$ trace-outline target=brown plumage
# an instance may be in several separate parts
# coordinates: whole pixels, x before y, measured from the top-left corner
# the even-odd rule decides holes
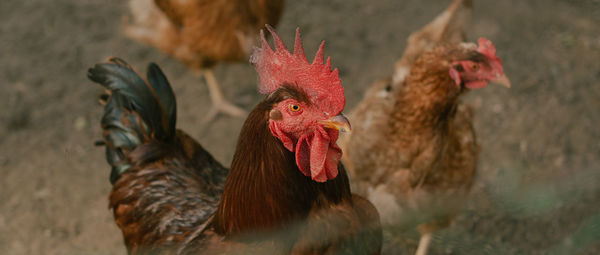
[[[350,193],[348,176],[340,163],[338,176],[326,182],[316,182],[299,170],[293,152],[287,150],[279,140],[271,134],[268,126],[271,110],[283,100],[295,99],[301,102],[310,99],[304,92],[293,86],[283,86],[268,96],[253,109],[242,129],[230,171],[220,164],[194,140],[183,132],[175,129],[176,109],[174,96],[167,80],[156,64],[149,65],[147,82],[143,80],[122,60],[114,59],[107,63],[98,64],[89,70],[88,77],[107,88],[109,96],[104,98],[105,110],[102,122],[108,161],[113,168],[110,179],[115,183],[109,199],[116,223],[122,231],[125,243],[130,254],[334,254],[379,254],[382,239],[378,213],[371,203]]]
[[[285,0],[130,0],[130,8],[134,21],[125,25],[125,35],[155,47],[181,61],[187,65],[192,71],[205,76],[213,103],[213,107],[205,120],[211,120],[219,111],[236,116],[246,116],[245,111],[225,101],[213,73],[212,69],[218,62],[247,61],[260,29],[266,24],[276,26],[282,14]]]
[[[401,84],[403,80],[410,71],[410,68],[416,59],[425,51],[431,49],[441,42],[450,43],[459,43],[466,40],[464,28],[469,22],[471,18],[472,6],[472,0],[454,0],[451,4],[445,11],[440,14],[429,23],[419,30],[411,33],[407,40],[407,45],[401,57],[395,64],[393,76],[393,82],[396,84]]]
[[[394,77],[383,80],[372,85],[350,116],[353,123],[353,133],[340,138],[344,153],[344,162],[348,168],[359,193],[368,197],[378,209],[386,229],[393,232],[397,230],[405,231],[417,225],[422,235],[417,254],[425,254],[432,232],[448,226],[461,207],[473,183],[476,173],[477,160],[479,151],[473,126],[473,114],[471,108],[460,103],[460,96],[469,90],[493,80],[505,78],[499,59],[485,49],[481,40],[479,49],[474,44],[459,43],[464,34],[463,27],[470,13],[471,1],[455,0],[447,10],[421,30],[413,33],[403,57],[396,65]]]

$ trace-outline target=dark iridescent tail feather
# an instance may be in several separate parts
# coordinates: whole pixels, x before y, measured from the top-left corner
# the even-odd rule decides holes
[[[156,64],[150,63],[148,67],[147,82],[140,77],[126,62],[118,58],[112,58],[106,63],[97,64],[88,70],[88,78],[106,88],[108,93],[99,99],[104,103],[104,114],[101,122],[104,139],[103,143],[106,147],[106,158],[112,169],[110,176],[110,180],[113,184],[122,174],[130,168],[132,163],[128,161],[127,155],[137,147],[141,145],[156,142],[163,144],[170,144],[175,140],[176,102],[174,94],[167,79]]]

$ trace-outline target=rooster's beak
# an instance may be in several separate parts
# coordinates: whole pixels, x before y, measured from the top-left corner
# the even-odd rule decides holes
[[[327,120],[322,120],[317,122],[323,125],[324,127],[338,130],[342,132],[350,132],[351,130],[351,126],[348,119],[342,114],[340,112],[340,114],[333,117]]]
[[[491,79],[491,83],[499,84],[500,85],[504,86],[508,88],[511,88],[511,84],[509,79],[508,78],[505,74],[501,74],[503,75],[499,75],[496,79],[492,80]]]

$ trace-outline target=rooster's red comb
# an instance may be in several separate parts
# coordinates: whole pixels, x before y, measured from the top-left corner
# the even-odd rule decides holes
[[[296,33],[294,49],[294,54],[290,53],[283,42],[275,32],[271,26],[266,25],[274,40],[275,51],[271,48],[266,39],[263,30],[260,31],[261,41],[261,48],[255,48],[254,52],[250,58],[250,62],[255,66],[259,76],[259,91],[264,94],[270,94],[285,84],[295,85],[304,90],[310,98],[312,102],[325,112],[334,115],[340,113],[343,109],[345,104],[344,89],[343,89],[337,68],[332,71],[330,57],[327,58],[326,64],[323,64],[324,60],[324,40],[321,44],[312,63],[309,63],[305,55],[301,40],[299,28],[296,29]]]

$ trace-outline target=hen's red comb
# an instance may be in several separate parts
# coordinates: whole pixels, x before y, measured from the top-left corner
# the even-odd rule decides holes
[[[342,111],[345,104],[344,89],[343,89],[337,68],[331,71],[331,60],[329,56],[325,64],[323,64],[324,58],[324,41],[321,43],[312,63],[309,63],[305,55],[301,40],[299,28],[296,29],[294,53],[290,53],[283,42],[275,32],[271,26],[266,25],[274,40],[275,51],[271,48],[266,39],[263,30],[260,31],[261,41],[261,48],[255,48],[254,52],[250,58],[250,62],[255,66],[259,76],[259,91],[264,94],[270,94],[285,84],[295,85],[304,90],[311,100],[313,104],[317,105],[320,109],[332,115],[336,115]]]
[[[485,55],[489,58],[493,59],[497,59],[495,46],[493,45],[491,41],[483,37],[478,39],[478,43],[479,45],[477,51],[480,53]]]
[[[482,37],[478,39],[478,43],[479,45],[477,51],[482,54],[486,56],[490,59],[490,63],[497,73],[503,74],[503,70],[502,63],[500,59],[496,54],[496,49],[495,47],[490,40],[487,39]]]

